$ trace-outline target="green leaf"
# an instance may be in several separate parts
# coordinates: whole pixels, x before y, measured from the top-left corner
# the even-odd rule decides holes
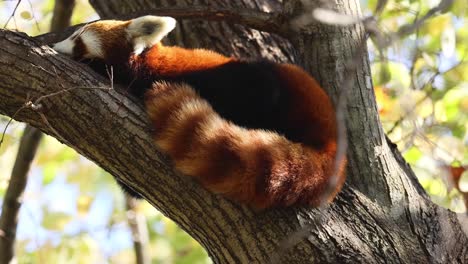
[[[66,213],[60,212],[47,212],[44,216],[42,220],[42,226],[47,229],[57,231],[63,231],[63,229],[67,224],[73,220],[72,216]]]
[[[0,140],[2,136],[1,134],[3,134],[3,141],[0,146],[0,155],[4,154],[4,153],[12,147],[16,142],[15,137],[14,137],[6,133],[4,135],[2,130],[0,133]]]
[[[43,182],[42,180],[43,185],[45,185],[49,184],[54,180],[60,166],[60,163],[52,161],[50,162],[49,162],[44,166],[43,167]]]
[[[423,154],[422,153],[419,148],[418,148],[414,146],[409,149],[409,150],[404,153],[404,157],[407,162],[414,164],[421,158]]]

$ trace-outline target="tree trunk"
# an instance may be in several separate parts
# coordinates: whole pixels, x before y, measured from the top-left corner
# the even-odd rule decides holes
[[[179,24],[176,34],[172,34],[170,41],[188,47],[207,47],[229,54],[252,57],[264,57],[272,60],[299,62],[315,76],[332,97],[337,98],[338,94],[345,95],[349,161],[347,186],[331,206],[318,209],[304,208],[291,208],[256,212],[208,192],[188,178],[174,172],[166,158],[153,147],[146,117],[140,104],[117,90],[103,90],[109,82],[94,73],[85,66],[55,54],[47,47],[41,47],[24,35],[0,30],[0,112],[33,125],[50,134],[97,163],[117,178],[139,192],[153,205],[177,223],[204,246],[215,263],[462,263],[468,261],[467,237],[456,214],[433,204],[421,188],[411,170],[401,157],[393,144],[388,144],[379,122],[374,99],[367,55],[363,45],[364,31],[361,26],[337,27],[314,24],[297,32],[282,32],[288,39],[225,23],[189,20]],[[171,6],[190,6],[194,2],[189,0],[160,1],[128,0],[93,0],[92,4],[102,17],[115,17]],[[199,0],[196,5],[237,9],[260,9],[264,11],[278,11],[281,6],[276,0],[213,1]],[[337,1],[332,7],[340,13],[359,15],[359,0]],[[287,1],[288,14],[298,14],[301,7],[294,1]]]

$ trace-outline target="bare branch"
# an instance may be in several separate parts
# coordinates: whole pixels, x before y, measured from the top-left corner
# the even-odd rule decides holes
[[[384,10],[386,5],[387,5],[388,1],[389,0],[378,0],[377,3],[376,7],[374,11],[374,15],[378,15]]]
[[[151,263],[148,245],[148,232],[147,228],[146,219],[144,215],[138,212],[136,207],[138,202],[137,200],[127,195],[125,195],[126,206],[127,210],[127,219],[132,235],[134,250],[136,257],[136,264],[147,264]]]
[[[4,28],[6,28],[8,25],[11,19],[14,18],[15,15],[18,8],[21,3],[22,0],[17,0],[16,6],[15,6],[13,11],[12,13],[7,20],[3,27]]]
[[[75,6],[75,0],[55,0],[54,10],[53,12],[54,14],[52,18],[51,24],[50,31],[59,31],[63,30],[67,27],[70,26],[71,21],[71,17]]]
[[[11,175],[10,180],[4,199],[0,219],[0,263],[9,263],[14,256],[14,245],[16,234],[19,210],[22,204],[23,194],[27,181],[27,176],[41,138],[43,133],[39,130],[30,126],[27,126],[21,139],[17,156]]]
[[[23,106],[15,111],[6,124],[3,130],[2,135],[0,139],[0,148],[1,148],[5,138],[6,132],[8,128],[12,122],[15,118],[18,113],[26,106]]]
[[[418,29],[429,19],[442,12],[446,10],[453,4],[454,0],[441,0],[437,6],[433,8],[432,8],[424,15],[419,19],[410,24],[405,25],[401,27],[400,28],[397,34],[399,38],[401,38],[410,34],[411,34]]]
[[[42,137],[42,131],[27,124],[21,139],[19,149],[16,160],[4,200],[2,211],[0,218],[0,263],[9,263],[14,256],[14,243],[16,236],[16,228],[19,211],[21,204],[22,195],[27,183],[27,175],[38,146]],[[72,12],[74,8],[74,0],[61,0],[56,0],[52,24],[51,26],[52,30],[61,30],[69,25]],[[50,95],[41,97],[36,100],[35,104],[28,100],[22,107],[17,110],[13,116],[8,122],[5,128],[5,132],[12,119],[22,110],[28,107],[36,111],[40,112],[41,108],[40,101],[53,95],[58,95],[59,91]],[[43,113],[39,113],[42,119],[51,130],[55,132],[55,135],[64,140],[52,127]],[[34,15],[31,2],[28,0],[36,25],[39,31],[39,25]],[[19,0],[12,15],[13,17],[20,2]],[[0,142],[0,148],[3,141],[4,133]]]

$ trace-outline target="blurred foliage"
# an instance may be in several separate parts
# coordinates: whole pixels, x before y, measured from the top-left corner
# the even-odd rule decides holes
[[[10,29],[22,31],[32,36],[49,32],[55,0],[22,0],[18,6],[14,16],[11,17],[18,1],[15,0],[11,1],[0,1],[0,26]],[[75,0],[77,4],[73,13],[72,20],[72,24],[82,23],[95,20],[99,18],[92,8],[86,0]]]
[[[450,9],[431,19],[413,34],[397,41],[380,55],[378,49],[370,39],[369,46],[375,90],[383,126],[391,139],[398,144],[406,159],[412,166],[423,186],[436,202],[458,212],[464,211],[462,192],[468,192],[468,174],[464,166],[468,164],[467,142],[468,118],[468,30],[467,12],[468,1],[457,0]],[[123,195],[111,176],[74,151],[47,136],[42,142],[31,172],[20,217],[17,248],[18,263],[134,263],[134,256],[130,231],[127,224]],[[205,251],[188,235],[146,202],[141,202],[136,210],[146,216],[150,239],[149,246],[153,263],[211,263]],[[47,32],[51,20],[54,1],[30,0],[21,2],[15,16],[8,22],[8,28],[15,29],[34,35]],[[385,9],[377,19],[384,33],[396,32],[403,24],[413,23],[439,1],[388,1]],[[14,161],[23,125],[13,121],[6,131],[0,150],[0,166],[4,172],[10,172]],[[86,0],[79,0],[71,23],[80,23],[98,19]],[[13,11],[17,1],[2,1],[0,5],[0,25],[4,25]],[[4,195],[10,173],[2,173],[0,177],[0,197]],[[365,14],[370,15],[378,0],[362,1]],[[0,128],[4,129],[9,119],[0,116]]]
[[[414,170],[420,182],[436,203],[461,213],[467,210],[462,199],[468,196],[460,187],[467,185],[468,175],[464,177],[468,164],[468,58],[468,0],[455,0],[451,7],[430,19],[412,34],[396,41],[388,48],[380,51],[376,43],[369,41],[369,47],[375,91],[382,123],[385,131],[392,141],[396,143]],[[440,1],[390,0],[381,14],[377,19],[383,34],[390,34],[398,31],[404,24],[412,24],[423,16],[432,8],[437,6]],[[377,4],[378,0],[369,0],[366,12],[369,16]]]
[[[24,199],[24,203],[20,213],[16,250],[19,263],[119,263],[126,264],[135,262],[131,233],[128,226],[123,193],[110,175],[69,148],[49,136],[42,141],[31,171]],[[146,216],[149,233],[149,246],[152,263],[202,264],[211,263],[204,249],[173,222],[165,217],[146,202],[140,202],[137,210]],[[54,0],[28,0],[20,3],[14,17],[9,20],[7,28],[22,31],[32,35],[42,34],[48,31],[52,16],[54,4]],[[0,147],[0,166],[5,173],[0,175],[0,198],[4,195],[15,158],[18,145],[24,125],[13,121],[7,129]],[[98,18],[86,0],[78,0],[72,19],[72,24],[87,22]],[[3,27],[13,12],[18,1],[1,1],[0,6],[0,25]],[[3,131],[10,119],[0,116],[0,129]]]

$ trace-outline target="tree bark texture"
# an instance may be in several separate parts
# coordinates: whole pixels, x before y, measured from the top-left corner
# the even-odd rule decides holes
[[[456,214],[434,205],[427,197],[409,168],[392,144],[387,143],[378,119],[372,87],[367,56],[365,52],[358,56],[361,67],[351,67],[349,62],[361,48],[365,32],[359,25],[343,28],[315,24],[292,35],[288,40],[269,34],[226,23],[188,20],[181,23],[169,41],[188,47],[204,47],[239,56],[262,57],[277,61],[299,62],[316,77],[333,98],[342,93],[341,86],[350,89],[346,93],[349,170],[347,185],[332,205],[320,209],[302,208],[277,209],[258,212],[223,199],[206,191],[188,178],[174,172],[165,156],[158,152],[152,144],[149,125],[141,105],[123,92],[95,88],[108,87],[109,81],[97,75],[85,66],[58,55],[48,48],[18,33],[0,31],[0,112],[33,125],[50,134],[97,163],[117,178],[139,192],[153,205],[177,223],[204,246],[215,263],[463,263],[468,261],[467,237]],[[145,1],[141,0],[92,0],[92,4],[102,17],[119,17],[157,7],[201,5],[258,9],[264,11],[278,11],[281,3],[271,0],[214,1],[202,0]],[[332,6],[340,13],[359,14],[358,1],[337,1]],[[297,5],[289,3],[291,14],[298,15]]]

